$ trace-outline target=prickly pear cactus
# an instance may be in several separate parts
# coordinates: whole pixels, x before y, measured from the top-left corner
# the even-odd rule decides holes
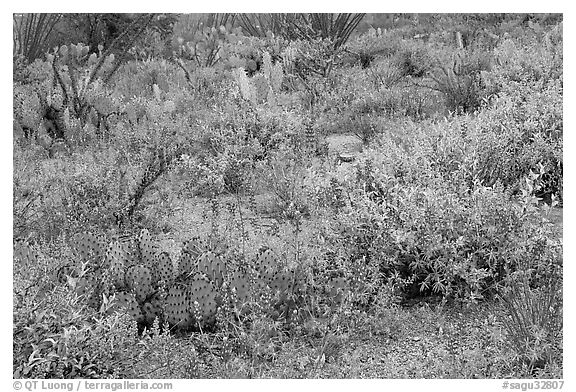
[[[275,292],[279,292],[281,294],[286,294],[292,291],[293,287],[294,277],[293,273],[289,272],[279,271],[275,272],[269,284],[270,288]]]
[[[184,245],[182,251],[190,254],[193,259],[198,259],[201,255],[209,250],[209,245],[207,241],[202,240],[198,237],[195,237],[190,240],[184,242]]]
[[[154,277],[158,282],[162,282],[167,285],[171,284],[173,281],[175,273],[174,272],[174,267],[172,261],[169,256],[167,252],[163,252],[157,255],[155,264],[153,270]]]
[[[132,291],[135,295],[138,303],[143,303],[147,298],[149,296],[154,293],[153,282],[152,277],[152,273],[149,268],[142,265],[137,265],[129,268],[126,272],[126,285],[128,289]]]
[[[124,309],[138,322],[144,322],[144,315],[136,299],[135,295],[131,293],[120,292],[116,293],[115,297],[119,308]]]
[[[259,278],[267,282],[271,282],[274,277],[274,274],[277,269],[277,259],[271,250],[266,250],[256,259],[255,264],[255,268],[258,273]]]
[[[178,262],[177,275],[184,278],[188,277],[191,273],[197,269],[196,260],[193,255],[186,251],[182,251]]]
[[[80,257],[82,262],[87,262],[91,261],[100,260],[103,255],[105,246],[105,238],[101,236],[90,233],[79,233],[74,236],[73,248],[78,256]]]
[[[127,265],[131,265],[140,264],[141,260],[138,241],[134,237],[130,237],[120,242],[120,243],[126,255]]]
[[[241,304],[242,304],[248,301],[250,294],[250,282],[248,274],[244,273],[238,270],[231,275],[230,280],[230,287],[234,294],[235,299]]]
[[[143,229],[140,234],[138,240],[139,250],[141,257],[142,263],[146,266],[150,268],[154,266],[155,261],[156,249],[156,245],[152,238],[151,234],[145,229]]]
[[[78,272],[77,274],[77,270],[74,265],[69,264],[65,264],[58,268],[56,272],[56,281],[61,284],[65,284],[69,282],[69,277],[76,278],[77,278]]]
[[[145,302],[141,307],[144,318],[144,324],[151,325],[156,318],[160,319],[163,313],[162,308],[163,301],[159,298],[155,296],[149,302]]]
[[[218,294],[215,287],[211,282],[199,278],[191,281],[188,286],[189,311],[194,317],[197,323],[204,325],[211,324],[214,322],[218,306]]]
[[[226,267],[223,259],[212,252],[208,252],[199,257],[197,268],[199,272],[205,274],[218,288],[222,285],[226,271]]]
[[[127,266],[127,258],[125,253],[119,242],[113,241],[109,246],[106,253],[106,263],[109,269],[109,275],[112,283],[115,288],[120,289],[125,288],[125,273]]]
[[[102,289],[100,280],[98,275],[94,272],[87,272],[77,280],[75,290],[77,295],[83,297],[86,301],[89,306],[95,309],[99,309],[101,304],[101,293]]]
[[[193,325],[193,318],[191,312],[189,311],[190,307],[190,299],[188,298],[187,291],[184,287],[178,286],[173,286],[168,291],[164,304],[164,309],[166,320],[170,325],[182,329],[188,328]]]

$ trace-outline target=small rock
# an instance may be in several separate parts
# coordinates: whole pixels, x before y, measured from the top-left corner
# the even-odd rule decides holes
[[[355,161],[355,156],[350,154],[340,154],[337,159],[338,159],[339,162],[350,163]]]

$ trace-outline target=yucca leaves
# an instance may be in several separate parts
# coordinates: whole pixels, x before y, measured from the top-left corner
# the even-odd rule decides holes
[[[342,13],[338,14],[328,13],[315,14],[297,13],[287,14],[238,14],[238,21],[245,34],[260,37],[264,37],[269,31],[288,40],[305,40],[326,39],[333,42],[333,48],[337,49],[346,43],[352,33],[361,21],[365,14],[361,13]]]

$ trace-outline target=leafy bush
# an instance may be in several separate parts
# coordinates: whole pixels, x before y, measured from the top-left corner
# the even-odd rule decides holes
[[[14,291],[14,377],[19,378],[106,378],[131,377],[130,364],[138,336],[135,324],[125,315],[117,314],[105,315],[87,307],[86,297],[77,295],[61,273],[69,256],[69,248],[61,238],[51,243],[38,243],[23,254],[19,244],[15,246]],[[38,249],[43,249],[47,252],[40,253]]]
[[[547,32],[539,34],[538,42],[534,42],[524,45],[509,39],[504,40],[495,48],[496,64],[494,72],[504,80],[512,82],[543,80],[545,82],[562,78],[563,51],[562,47],[563,41],[561,30],[563,24],[559,24]]]
[[[530,171],[540,172],[542,167],[543,182],[535,191],[539,196],[552,195],[561,200],[562,196],[563,161],[562,154],[563,127],[562,122],[562,87],[560,82],[554,82],[544,86],[538,84],[532,88],[521,84],[512,89],[506,88],[490,109],[482,112],[477,120],[480,128],[478,156],[483,179],[487,183],[498,178],[508,187],[515,188],[520,178],[529,174]],[[499,160],[494,160],[495,153],[499,156]],[[547,101],[545,106],[543,100]]]
[[[335,240],[346,252],[349,260],[364,260],[383,280],[397,275],[406,282],[405,295],[422,293],[437,294],[474,301],[494,294],[496,284],[517,267],[516,258],[510,259],[511,252],[522,252],[518,259],[529,256],[537,264],[530,247],[547,236],[538,230],[542,219],[536,211],[523,209],[500,184],[489,187],[458,181],[457,164],[449,177],[453,182],[447,183],[442,170],[447,169],[444,164],[435,165],[434,156],[418,149],[426,146],[416,144],[413,149],[387,144],[387,156],[372,155],[359,163],[356,174],[351,173],[344,184],[344,192],[350,200],[338,215],[339,226],[343,226]],[[533,195],[527,190],[522,197],[532,200]],[[547,257],[557,261],[560,255],[555,253]],[[520,247],[520,241],[527,241],[528,247]]]

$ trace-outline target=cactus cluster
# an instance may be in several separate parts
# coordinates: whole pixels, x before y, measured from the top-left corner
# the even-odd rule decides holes
[[[196,322],[204,321],[192,319],[192,297],[188,294],[197,285],[184,280],[177,280],[178,273],[168,253],[159,251],[148,230],[142,230],[138,238],[122,241],[114,240],[106,247],[90,233],[79,234],[75,240],[75,252],[86,268],[76,285],[76,290],[79,295],[83,295],[91,306],[99,309],[103,293],[116,299],[111,310],[119,308],[124,309],[140,324],[150,325],[157,317],[178,328],[188,328]],[[186,266],[189,275],[194,267],[193,259],[182,255],[179,265]],[[215,302],[209,310],[215,312]]]
[[[73,249],[79,263],[75,269],[67,268],[61,269],[58,280],[63,283],[68,281],[67,277],[77,276],[73,280],[76,293],[84,298],[89,306],[100,309],[105,295],[115,297],[114,305],[108,310],[125,309],[140,325],[149,325],[157,318],[178,329],[186,329],[199,326],[203,327],[215,323],[218,306],[222,305],[220,292],[224,290],[224,283],[228,281],[228,270],[223,258],[219,255],[226,249],[213,242],[196,239],[186,242],[176,263],[173,262],[168,253],[159,251],[149,232],[143,229],[137,239],[112,240],[107,246],[105,238],[89,233],[75,235]],[[236,285],[241,298],[246,299],[248,281],[239,282],[243,275],[234,272]]]
[[[206,328],[216,325],[218,308],[236,309],[235,314],[246,314],[258,309],[267,313],[274,318],[291,318],[290,314],[295,308],[295,301],[302,287],[302,279],[297,271],[286,267],[271,249],[262,249],[252,260],[239,265],[228,256],[228,248],[221,242],[196,238],[184,243],[178,258],[174,263],[168,254],[161,251],[148,231],[143,229],[138,237],[118,238],[107,241],[105,237],[87,233],[77,234],[72,241],[76,264],[64,265],[58,269],[55,279],[59,284],[70,284],[78,295],[89,306],[102,311],[124,310],[141,326],[150,326],[156,318],[176,329]],[[336,277],[327,282],[328,296],[334,304],[342,302],[344,293],[348,290],[346,278]],[[30,247],[18,241],[15,245],[15,256],[24,266],[36,262],[37,256]],[[114,298],[111,302],[105,298]]]
[[[284,75],[281,63],[272,64],[272,59],[270,53],[266,52],[263,55],[263,61],[262,72],[256,74],[252,77],[248,77],[244,68],[242,67],[237,68],[232,71],[234,77],[238,85],[242,98],[250,102],[255,105],[265,102],[272,106],[277,105],[277,96],[281,89]]]
[[[169,254],[160,250],[148,231],[143,229],[138,237],[118,238],[107,241],[106,237],[87,233],[78,234],[73,239],[72,249],[75,257],[75,263],[61,266],[54,277],[58,284],[70,284],[76,293],[88,306],[101,311],[123,310],[132,316],[140,326],[149,326],[158,318],[161,323],[167,322],[174,329],[206,328],[216,325],[218,308],[236,309],[245,314],[253,309],[253,305],[275,317],[281,317],[298,287],[297,274],[283,265],[271,250],[260,251],[256,257],[240,266],[227,256],[229,250],[220,242],[196,238],[184,243],[178,258],[174,263]],[[15,247],[15,257],[23,264],[35,262],[36,256],[28,245],[17,243]]]

